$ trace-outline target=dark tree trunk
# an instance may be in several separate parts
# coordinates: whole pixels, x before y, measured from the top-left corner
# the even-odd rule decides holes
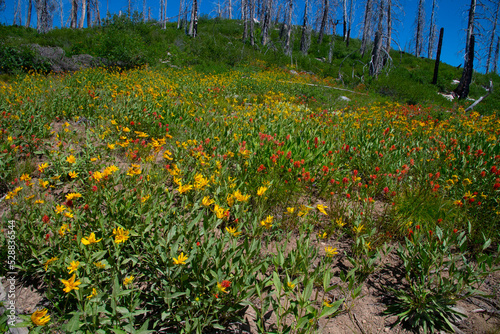
[[[500,36],[497,40],[497,43],[496,47],[494,60],[493,65],[493,71],[494,73],[498,73],[497,70],[497,66],[499,61],[500,47]]]
[[[77,27],[77,21],[78,5],[78,1],[76,0],[72,0],[71,16],[70,25],[71,28],[76,29]]]
[[[467,58],[467,62],[463,71],[462,76],[460,82],[458,86],[453,92],[458,96],[459,99],[465,99],[468,95],[469,91],[469,87],[472,79],[473,68],[474,52],[475,36],[471,34],[469,44],[468,42],[469,48],[469,52]]]
[[[30,26],[31,21],[32,5],[32,0],[29,0],[28,3],[27,14],[27,18],[25,26],[27,28],[31,27]]]
[[[304,15],[302,29],[300,49],[303,54],[306,55],[309,47],[308,38],[308,30],[307,26],[308,22],[308,0],[306,0],[305,3]]]
[[[440,59],[442,44],[444,29],[445,28],[441,28],[439,37],[437,51],[435,63],[434,72],[432,83],[433,85],[437,84],[438,75]]]
[[[326,26],[328,18],[329,6],[329,0],[324,0],[323,11],[323,13],[320,27],[318,39],[318,44],[321,44]]]
[[[241,7],[242,17],[244,28],[242,40],[245,41],[247,40],[248,36],[248,8],[248,4],[247,0],[241,0]]]

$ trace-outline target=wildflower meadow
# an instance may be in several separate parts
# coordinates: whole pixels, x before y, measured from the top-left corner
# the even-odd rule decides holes
[[[484,294],[479,289],[486,278],[498,268],[500,205],[500,120],[495,113],[488,116],[437,107],[370,101],[361,85],[351,93],[325,88],[336,83],[307,73],[292,74],[288,69],[269,67],[257,61],[251,66],[214,73],[201,73],[190,68],[144,67],[123,71],[96,68],[65,74],[19,76],[12,82],[0,82],[0,147],[2,214],[0,239],[4,273],[15,271],[24,284],[37,282],[43,301],[34,313],[25,315],[23,324],[37,333],[147,333],[164,332],[197,333],[225,330],[245,320],[245,315],[251,310],[257,333],[322,333],[333,318],[350,312],[363,298],[362,288],[369,277],[384,268],[384,259],[391,253],[404,273],[401,288],[387,286],[384,293],[392,299],[385,312],[398,317],[396,322],[418,331],[451,330],[458,311],[452,307],[461,299]],[[9,247],[8,223],[15,220],[15,247]],[[350,102],[337,99],[341,94],[350,96]],[[16,263],[9,271],[7,259]]]

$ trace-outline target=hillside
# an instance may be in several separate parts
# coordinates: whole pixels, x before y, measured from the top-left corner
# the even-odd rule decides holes
[[[457,85],[452,81],[460,79],[463,70],[441,63],[437,86],[431,85],[434,66],[434,60],[420,58],[394,50],[390,53],[391,57],[379,78],[371,78],[368,74],[369,53],[362,59],[359,53],[360,41],[352,39],[348,48],[339,36],[335,36],[331,64],[327,61],[332,36],[327,36],[319,46],[313,31],[309,55],[303,55],[300,51],[300,26],[293,29],[294,50],[290,58],[282,52],[282,42],[279,37],[279,24],[271,32],[271,41],[265,48],[258,42],[253,46],[241,41],[243,29],[240,21],[199,18],[199,36],[193,39],[186,35],[183,29],[176,29],[176,24],[170,23],[164,31],[154,22],[143,23],[137,16],[131,20],[124,16],[114,16],[106,19],[102,27],[77,30],[69,29],[54,29],[44,35],[37,34],[35,30],[11,26],[0,26],[0,64],[4,72],[15,73],[28,69],[48,70],[48,66],[38,60],[29,44],[58,47],[63,49],[67,57],[83,54],[104,58],[107,64],[128,68],[141,65],[190,67],[203,72],[223,71],[248,65],[258,59],[267,67],[286,67],[292,70],[312,73],[321,78],[334,82],[339,86],[371,94],[371,99],[379,101],[396,101],[402,103],[439,106],[451,110],[470,105],[471,101],[449,101],[437,92],[450,93]],[[495,91],[500,85],[500,77],[496,74],[483,75],[475,72],[469,95],[471,99],[476,99],[485,94],[485,88],[492,80]],[[494,93],[477,106],[475,110],[486,115],[500,111],[500,94]],[[260,31],[257,24],[256,41],[260,41]]]
[[[264,50],[241,43],[237,21],[200,21],[200,38],[192,39],[172,27],[162,30],[151,24],[131,23],[118,18],[101,29],[54,31],[43,37],[23,28],[5,27],[10,45],[2,48],[12,63],[0,84],[0,277],[8,278],[0,283],[0,333],[17,322],[37,333],[253,333],[418,333],[453,332],[498,334],[500,326],[500,232],[500,120],[493,111],[469,112],[437,95],[437,88],[424,82],[432,62],[397,53],[392,56],[402,62],[375,80],[363,76],[363,59],[337,58],[332,65],[318,59],[328,44],[315,47],[319,52],[308,56],[292,55],[293,66],[278,48]],[[64,73],[49,73],[47,65],[33,57],[34,44],[19,54],[26,42],[59,47],[82,63],[93,57],[108,64]],[[450,77],[441,83],[447,86],[458,70],[443,66]]]

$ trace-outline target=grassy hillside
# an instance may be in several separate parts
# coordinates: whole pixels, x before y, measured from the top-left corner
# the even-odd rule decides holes
[[[147,64],[151,66],[168,66],[159,62],[168,60],[170,65],[181,66],[191,66],[202,72],[222,71],[247,65],[256,60],[262,61],[267,66],[287,67],[299,71],[311,72],[323,78],[330,78],[339,85],[365,92],[370,92],[374,100],[388,100],[411,104],[435,105],[454,110],[459,106],[469,106],[470,101],[450,102],[436,92],[451,92],[457,85],[452,83],[452,79],[460,79],[462,70],[446,64],[441,64],[438,85],[431,85],[434,66],[434,60],[416,58],[412,55],[392,50],[391,54],[392,60],[377,79],[368,76],[369,53],[363,59],[358,51],[360,44],[358,40],[352,40],[348,49],[340,36],[335,37],[332,63],[326,62],[332,36],[326,36],[321,44],[317,45],[317,36],[311,35],[311,45],[308,56],[299,53],[300,39],[300,27],[295,27],[293,32],[294,44],[294,51],[291,58],[283,54],[278,25],[271,30],[271,43],[264,47],[260,43],[260,29],[258,25],[255,34],[257,43],[253,46],[241,41],[243,27],[240,21],[212,19],[202,17],[199,21],[199,36],[194,39],[186,35],[184,29],[177,30],[175,23],[169,23],[164,31],[154,22],[143,23],[138,16],[132,18],[113,16],[105,20],[102,27],[78,30],[68,29],[55,29],[44,35],[37,34],[36,30],[20,27],[0,26],[0,51],[2,55],[1,65],[6,72],[17,73],[21,68],[45,70],[44,64],[37,63],[36,58],[26,45],[34,43],[44,46],[60,46],[68,56],[84,53],[105,58],[126,68]],[[495,88],[500,86],[500,77],[496,74],[483,75],[475,72],[470,91],[470,98],[476,99],[485,94],[484,87],[492,80]],[[500,94],[493,94],[475,108],[482,114],[490,114],[500,110]],[[12,48],[24,51],[20,55],[13,53]]]
[[[500,225],[500,124],[498,116],[468,112],[437,97],[436,88],[425,82],[432,63],[394,52],[392,70],[375,81],[365,76],[358,54],[346,59],[337,80],[342,57],[356,50],[356,40],[348,51],[337,41],[339,56],[332,65],[315,59],[327,51],[327,44],[313,45],[311,57],[293,53],[294,67],[279,49],[252,47],[240,42],[238,22],[200,21],[200,37],[192,40],[172,26],[164,31],[151,24],[135,24],[118,19],[103,28],[53,31],[45,37],[23,28],[2,27],[9,45],[2,48],[9,60],[32,68],[9,67],[20,75],[6,74],[0,86],[0,275],[9,277],[6,290],[29,294],[28,298],[10,293],[4,305],[14,304],[33,333],[315,333],[330,334],[349,333],[359,327],[361,332],[407,332],[453,331],[452,324],[467,333],[494,333],[500,324],[496,311],[500,281]],[[122,68],[91,68],[71,73],[45,75],[28,48],[21,55],[13,50],[22,49],[27,41],[64,47],[68,55],[85,52],[121,63]],[[445,65],[441,84],[444,89],[458,71]],[[477,301],[490,303],[491,313],[477,313]],[[0,310],[0,333],[12,323]],[[397,101],[424,102],[425,106],[404,104]],[[273,29],[275,47],[279,33]],[[470,318],[461,321],[458,311]]]

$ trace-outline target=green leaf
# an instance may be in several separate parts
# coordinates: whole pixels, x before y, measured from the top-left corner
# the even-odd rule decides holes
[[[66,331],[69,332],[74,332],[78,330],[81,324],[80,319],[80,312],[75,312],[75,314],[73,316],[66,325]]]
[[[320,318],[326,317],[336,312],[340,306],[341,306],[344,301],[344,299],[342,299],[332,303],[330,308],[325,305],[319,317]]]

